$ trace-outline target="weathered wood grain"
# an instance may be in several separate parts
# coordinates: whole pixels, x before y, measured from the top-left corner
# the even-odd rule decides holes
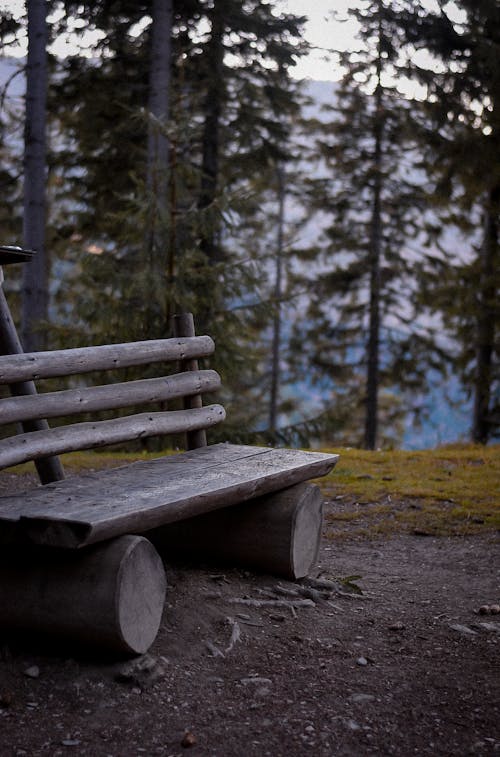
[[[183,313],[172,316],[172,326],[174,336],[178,338],[195,337],[195,328],[193,315],[190,313]],[[189,450],[207,446],[206,430],[202,429],[193,431],[189,432],[185,435],[185,448]],[[180,361],[179,366],[179,370],[188,372],[199,370],[198,362],[195,358],[191,358]],[[201,395],[195,395],[184,398],[184,408],[189,409],[202,407],[202,399]]]
[[[143,404],[160,402],[172,399],[217,390],[220,386],[220,378],[216,372],[211,370],[197,371],[176,374],[165,377],[132,381],[101,386],[85,387],[74,389],[28,396],[13,397],[0,400],[0,424],[5,424],[43,418],[53,418],[68,415],[114,409]]]
[[[205,357],[213,354],[215,347],[213,340],[208,336],[198,336],[190,338],[175,338],[86,347],[62,350],[0,356],[0,383],[4,384],[77,374],[100,370],[110,370],[139,365]]]
[[[19,354],[23,351],[2,286],[3,274],[0,266],[0,354],[4,355]],[[40,480],[44,483],[65,479],[64,468],[58,458],[39,458],[35,464]],[[35,384],[31,381],[24,381],[9,385],[9,389],[12,395],[37,395]],[[43,417],[36,420],[24,422],[21,427],[24,432],[29,432],[47,429],[49,424]]]
[[[156,636],[161,621],[166,589],[165,573],[161,559],[152,544],[143,537],[127,535],[77,552],[65,552],[25,546],[22,551],[4,550],[0,557],[0,626],[2,630],[30,632],[38,639],[42,633],[52,639],[62,637],[67,642],[96,646],[122,653],[140,654],[146,652]]]
[[[24,495],[0,498],[0,528],[2,519],[12,528],[12,522],[18,520],[22,532],[35,542],[74,548],[126,533],[143,533],[164,524],[232,505],[327,474],[337,462],[337,455],[296,450],[243,447],[221,444],[179,455],[139,462],[117,469],[91,473],[45,486]]]
[[[197,560],[210,560],[216,564],[246,567],[295,580],[307,576],[316,562],[320,544],[322,524],[322,497],[319,487],[304,482],[288,488],[233,507],[228,507],[206,514],[169,524],[148,532],[147,536],[162,554],[169,557],[177,556]]]
[[[179,433],[198,428],[207,428],[215,425],[225,419],[225,409],[220,405],[210,405],[200,409],[159,412],[143,413],[111,420],[82,423],[17,435],[0,441],[0,469],[50,455],[57,455],[76,450],[90,449],[156,435]]]

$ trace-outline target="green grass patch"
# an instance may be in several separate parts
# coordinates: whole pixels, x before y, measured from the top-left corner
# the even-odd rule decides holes
[[[361,536],[368,532],[391,533],[413,530],[438,534],[461,534],[500,530],[500,444],[488,447],[457,445],[422,451],[368,451],[353,449],[328,450],[340,454],[339,463],[329,476],[318,481],[325,496],[332,499],[340,495],[349,495],[356,500],[347,511],[339,506],[339,513],[330,515],[330,522],[349,521]]]

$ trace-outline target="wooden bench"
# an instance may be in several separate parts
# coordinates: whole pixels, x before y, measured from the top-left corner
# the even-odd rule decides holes
[[[304,482],[328,473],[336,463],[337,455],[227,444],[206,445],[206,430],[224,420],[225,412],[221,404],[202,405],[202,394],[218,390],[221,380],[214,370],[199,370],[198,360],[212,356],[215,344],[209,336],[196,336],[191,315],[185,314],[174,318],[174,336],[168,339],[25,354],[0,355],[0,384],[10,388],[12,395],[0,399],[0,425],[22,424],[22,431],[0,439],[0,468],[51,458],[70,451],[96,448],[159,435],[185,433],[186,452],[54,481],[22,493],[0,497],[0,600],[4,627],[24,627],[133,652],[144,652],[155,638],[160,623],[165,591],[165,575],[156,547],[172,552],[182,545],[205,557],[210,555],[293,577],[305,576],[316,560],[321,528],[321,497],[317,487]],[[78,377],[97,371],[118,371],[134,366],[146,366],[177,363],[177,371],[161,377],[88,386]],[[35,393],[42,380],[73,376],[73,388]],[[70,416],[70,424],[49,428],[31,423]],[[132,415],[101,418],[101,413],[133,408]],[[75,422],[75,416],[97,414],[97,419]],[[21,390],[26,383],[31,389],[28,395]],[[143,405],[156,406],[144,412]]]

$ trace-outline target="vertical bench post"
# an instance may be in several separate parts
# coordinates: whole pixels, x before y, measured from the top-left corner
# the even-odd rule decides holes
[[[183,313],[181,314],[175,314],[172,318],[172,329],[174,337],[195,337],[195,332],[194,319],[192,313]],[[203,428],[198,430],[190,431],[186,433],[186,449],[189,450],[207,446],[206,432]],[[184,409],[202,408],[202,398],[200,394],[184,398]],[[195,358],[180,362],[180,371],[189,371],[198,370],[198,362]]]
[[[3,289],[3,270],[0,264],[0,354],[19,354],[24,352],[17,333]],[[48,457],[34,461],[40,481],[44,484],[64,479],[65,477],[63,466],[58,457]],[[10,385],[9,388],[12,396],[33,395],[37,393],[35,384],[31,380]],[[48,429],[48,424],[46,420],[32,420],[21,423],[24,432],[28,432]],[[5,261],[2,261],[0,252],[0,263]]]

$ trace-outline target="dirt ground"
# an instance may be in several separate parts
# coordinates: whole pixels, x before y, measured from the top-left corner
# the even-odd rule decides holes
[[[304,585],[238,569],[167,563],[169,586],[163,620],[157,639],[147,655],[128,661],[97,658],[81,650],[42,649],[35,639],[0,640],[0,757],[13,755],[172,756],[188,754],[211,757],[323,755],[500,755],[500,615],[478,613],[480,606],[500,603],[500,535],[442,538],[414,534],[374,540],[349,537],[349,523],[338,533],[328,525],[314,579],[332,582],[304,592]],[[340,579],[352,576],[362,595]],[[285,604],[260,604],[268,600],[285,600]],[[256,599],[256,605],[233,600]],[[335,504],[326,503],[327,514]]]

